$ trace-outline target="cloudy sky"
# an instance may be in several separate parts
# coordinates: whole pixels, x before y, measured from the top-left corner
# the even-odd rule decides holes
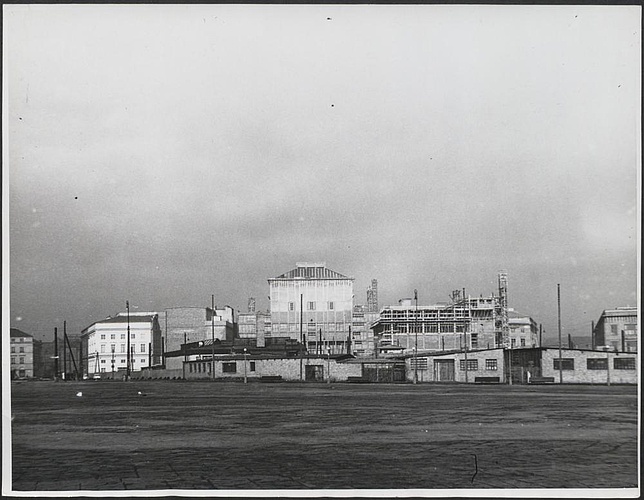
[[[450,291],[464,288],[472,295],[495,293],[499,269],[509,272],[509,305],[542,323],[547,335],[557,335],[557,283],[561,283],[563,334],[585,335],[604,308],[637,304],[640,144],[640,7],[566,6],[442,6],[4,5],[4,15],[4,231],[9,236],[10,302],[4,309],[10,325],[46,338],[66,319],[69,333],[124,309],[126,299],[146,311],[186,305],[207,306],[213,293],[217,302],[245,311],[248,296],[256,297],[260,308],[268,308],[268,279],[294,268],[297,261],[325,261],[332,270],[354,277],[356,302],[364,303],[371,278],[379,279],[381,305],[394,304],[418,290],[421,305],[447,300]]]

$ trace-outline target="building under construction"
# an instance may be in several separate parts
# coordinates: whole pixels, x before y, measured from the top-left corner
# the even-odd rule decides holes
[[[419,351],[443,351],[448,350],[506,348],[512,347],[510,336],[510,325],[507,296],[507,274],[503,270],[499,274],[499,295],[473,297],[465,295],[465,291],[456,290],[451,294],[452,302],[426,306],[420,306],[411,299],[402,299],[397,306],[388,306],[381,310],[380,317],[371,327],[377,340],[379,352],[392,353],[409,351],[415,348]],[[522,342],[527,347],[534,347],[533,336],[528,343]]]

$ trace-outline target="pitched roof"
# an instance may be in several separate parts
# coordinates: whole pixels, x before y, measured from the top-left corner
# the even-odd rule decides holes
[[[10,331],[10,336],[13,337],[33,337],[33,336],[20,330],[16,328],[11,328]]]
[[[296,268],[273,279],[297,279],[295,278],[304,279],[353,279],[348,277],[327,268],[325,263],[298,263]]]

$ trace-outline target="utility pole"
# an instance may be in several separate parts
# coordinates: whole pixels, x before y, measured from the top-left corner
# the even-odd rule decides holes
[[[66,321],[64,321],[63,330],[63,370],[62,377],[65,382],[66,380],[67,363],[66,360],[66,347],[65,343],[66,337]]]
[[[127,382],[130,378],[130,365],[131,361],[130,344],[130,339],[129,306],[129,302],[130,301],[126,300],[127,320],[127,341],[126,364],[126,374],[125,379]]]
[[[211,315],[212,345],[211,358],[211,362],[212,380],[215,381],[215,343],[214,345],[215,338],[215,327],[214,323],[215,309],[215,304],[214,293],[211,297],[211,309],[212,307]]]
[[[557,294],[558,316],[558,333],[559,355],[559,373],[560,385],[562,382],[563,377],[562,372],[562,339],[561,334],[562,336],[561,325],[561,318],[560,295],[560,284],[557,284]]]
[[[183,373],[183,378],[185,381],[185,371],[187,360],[187,334],[188,333],[184,332],[184,339],[183,348],[184,354]]]
[[[417,332],[418,327],[417,323],[418,307],[418,294],[417,289],[414,289],[415,308],[414,327],[415,336],[414,355],[414,378],[413,383],[417,385],[418,379],[417,361],[418,339],[418,330]]]
[[[305,344],[303,333],[303,295],[304,294],[300,293],[300,341],[304,347]],[[302,348],[299,349],[300,355],[300,381],[304,380],[303,379],[303,352]]]
[[[595,328],[594,321],[591,321],[591,346],[592,350],[595,350]]]
[[[58,344],[57,327],[55,327],[54,330],[54,357],[53,355],[54,361],[54,381],[57,381],[58,377],[59,368],[58,363],[59,356],[58,355]]]
[[[543,347],[542,340],[542,324],[540,324],[539,327],[539,347]]]

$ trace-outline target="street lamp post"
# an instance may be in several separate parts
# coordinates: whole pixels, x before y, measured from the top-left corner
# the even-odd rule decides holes
[[[244,348],[244,382],[246,385],[247,381],[247,348]]]
[[[130,379],[130,371],[131,367],[130,365],[131,361],[130,346],[130,337],[129,306],[129,302],[130,301],[126,300],[127,320],[127,350],[126,354],[127,358],[126,363],[126,375],[125,379],[126,381]]]

